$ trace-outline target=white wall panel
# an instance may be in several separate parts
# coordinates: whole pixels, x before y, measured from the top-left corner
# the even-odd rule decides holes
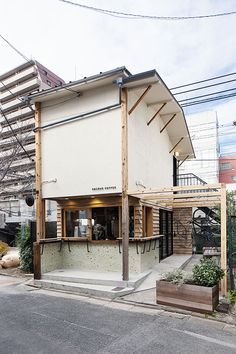
[[[120,108],[91,117],[58,126],[48,129],[42,130],[42,169],[43,197],[60,197],[90,195],[105,193],[115,193],[121,191],[121,121]],[[46,183],[53,179],[57,179],[56,183]],[[93,188],[104,188],[101,190],[94,191]],[[117,187],[114,189],[105,189],[107,187],[113,187]]]
[[[142,182],[148,188],[167,186],[171,186],[173,183],[172,177],[173,173],[173,155],[168,153],[172,147],[166,129],[160,134],[161,124],[161,119],[158,115],[147,127],[147,123],[156,111],[147,106],[143,100],[128,118],[129,126],[129,154],[128,158],[129,170],[129,189],[132,190],[137,189],[136,183],[137,181]],[[133,93],[129,93],[129,108],[139,98]]]

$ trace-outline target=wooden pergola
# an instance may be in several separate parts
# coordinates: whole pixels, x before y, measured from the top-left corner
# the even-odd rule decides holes
[[[190,208],[207,206],[212,207],[220,204],[221,222],[221,268],[225,270],[225,275],[221,283],[221,291],[222,295],[227,295],[227,249],[226,208],[226,189],[225,184],[207,184],[205,185],[181,186],[152,189],[146,189],[127,192],[128,196],[131,196],[139,198],[143,200],[149,200],[157,203],[160,207],[181,208]]]

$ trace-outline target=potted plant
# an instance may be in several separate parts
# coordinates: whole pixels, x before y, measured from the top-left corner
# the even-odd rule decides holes
[[[174,306],[193,311],[205,313],[212,313],[219,303],[219,282],[224,276],[224,271],[216,264],[214,260],[203,258],[198,265],[195,265],[191,274],[190,275],[180,270],[169,273],[162,279],[156,282],[156,302],[159,304]]]

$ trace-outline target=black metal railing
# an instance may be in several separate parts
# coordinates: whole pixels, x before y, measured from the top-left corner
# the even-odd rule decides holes
[[[206,182],[196,175],[192,173],[187,173],[185,174],[178,174],[177,177],[177,185],[179,186],[183,186],[200,185],[204,185],[208,183]]]

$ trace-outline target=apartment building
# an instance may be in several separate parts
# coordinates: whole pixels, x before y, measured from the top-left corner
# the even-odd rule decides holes
[[[17,223],[29,219],[35,219],[35,210],[34,206],[28,207],[25,201],[25,197],[34,194],[35,169],[35,139],[33,130],[35,125],[34,118],[34,106],[28,102],[26,98],[28,94],[43,90],[52,87],[60,86],[64,84],[63,80],[41,64],[34,60],[31,60],[1,75],[0,76],[0,211],[2,223],[7,222]],[[47,212],[49,216],[53,213],[53,206],[49,203],[47,206]]]
[[[195,114],[190,115],[186,117],[187,123],[192,141],[195,153],[196,158],[186,160],[179,168],[180,182],[187,183],[188,178],[193,178],[193,175],[195,175],[201,180],[209,184],[214,183],[218,183],[219,179],[219,149],[218,128],[218,124],[217,113],[214,111],[206,111]]]

